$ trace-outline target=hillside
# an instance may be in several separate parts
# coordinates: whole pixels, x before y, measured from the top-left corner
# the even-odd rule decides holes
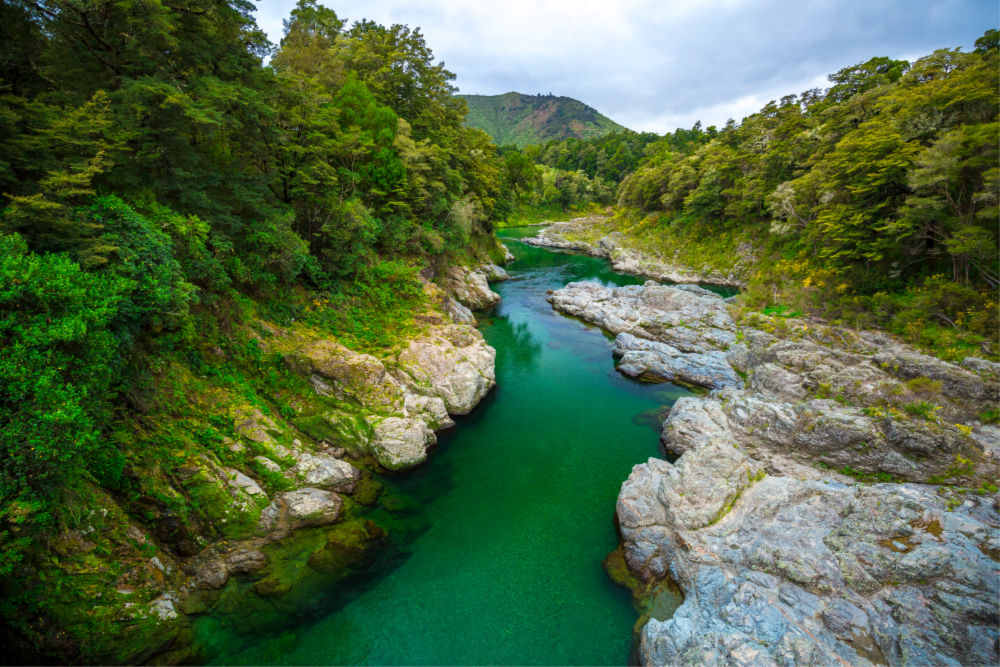
[[[573,137],[584,139],[622,131],[626,129],[587,105],[572,98],[547,95],[525,95],[514,91],[500,95],[491,96],[473,95],[462,95],[469,107],[466,125],[481,129],[490,134],[498,145],[512,144],[521,147],[554,139],[563,139]]]

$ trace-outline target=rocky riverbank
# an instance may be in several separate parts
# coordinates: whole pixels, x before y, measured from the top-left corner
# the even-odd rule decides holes
[[[644,591],[670,579],[680,587],[685,601],[668,620],[649,619],[640,631],[640,659],[646,664],[846,664],[993,664],[997,662],[1000,529],[997,486],[1000,429],[989,422],[1000,398],[999,365],[973,357],[956,366],[919,353],[881,333],[840,329],[816,322],[748,314],[734,319],[730,306],[712,292],[689,286],[604,287],[591,283],[573,283],[549,296],[554,308],[615,333],[620,372],[645,379],[680,382],[706,389],[704,397],[678,399],[663,427],[662,443],[674,462],[654,459],[636,466],[620,492],[617,510],[627,569]]]
[[[605,216],[587,216],[563,222],[553,223],[538,233],[535,237],[523,239],[526,244],[552,249],[573,251],[607,259],[615,270],[621,273],[674,283],[706,283],[735,287],[744,287],[746,274],[755,261],[751,247],[742,248],[740,260],[729,270],[723,271],[708,266],[694,267],[685,265],[674,258],[652,254],[638,247],[619,231],[614,231],[607,225],[609,218]]]
[[[247,343],[255,358],[267,361],[269,402],[240,400],[240,384],[182,377],[187,411],[208,424],[220,424],[230,433],[216,442],[205,426],[199,431],[209,447],[189,455],[180,446],[169,451],[185,460],[164,462],[170,474],[152,468],[129,506],[105,494],[94,499],[96,507],[51,545],[50,577],[68,577],[65,596],[51,619],[43,619],[38,641],[50,654],[72,662],[79,655],[103,663],[188,662],[202,654],[194,629],[199,617],[218,613],[252,631],[255,623],[268,623],[277,608],[290,615],[300,613],[315,591],[361,571],[382,548],[387,529],[370,519],[367,507],[380,506],[385,477],[423,463],[436,442],[435,432],[455,425],[452,416],[468,414],[494,386],[495,353],[476,328],[472,309],[488,308],[500,301],[486,281],[506,278],[505,270],[492,264],[479,267],[454,267],[424,283],[424,310],[416,316],[419,331],[378,356],[357,352],[305,324],[279,325],[260,319],[247,323]],[[98,591],[84,607],[76,597]],[[89,646],[76,644],[82,634],[91,633]],[[221,358],[226,352],[218,348],[210,353]]]

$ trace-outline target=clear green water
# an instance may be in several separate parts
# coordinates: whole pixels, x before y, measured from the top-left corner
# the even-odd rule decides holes
[[[633,465],[659,453],[657,431],[666,408],[687,391],[670,385],[638,384],[619,375],[613,368],[611,341],[600,331],[555,313],[545,299],[546,292],[578,279],[622,285],[641,281],[613,273],[603,260],[571,254],[557,254],[510,241],[517,261],[507,267],[513,279],[494,286],[504,300],[483,322],[482,333],[497,350],[497,387],[476,411],[443,437],[428,464],[394,479],[393,498],[406,500],[410,515],[376,513],[375,520],[393,530],[411,530],[396,556],[376,565],[370,576],[338,595],[313,601],[310,614],[280,634],[238,632],[223,621],[210,626],[218,664],[371,664],[382,665],[575,664],[598,665],[627,663],[635,614],[628,592],[610,582],[600,562],[616,545],[613,516],[617,492]],[[502,230],[507,238],[534,234],[538,229]]]

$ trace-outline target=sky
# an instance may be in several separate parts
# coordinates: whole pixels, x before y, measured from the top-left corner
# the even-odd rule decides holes
[[[701,122],[722,127],[729,117],[739,121],[772,100],[828,84],[826,75],[878,55],[914,60],[939,48],[971,49],[975,40],[1000,21],[1000,4],[995,0],[530,0],[376,0],[354,1],[320,0],[348,22],[364,18],[388,25],[398,23],[420,28],[436,59],[457,75],[454,83],[462,93],[492,95],[512,91],[561,95],[576,98],[630,129],[662,133]],[[275,43],[281,38],[283,22],[296,0],[258,0],[257,21]]]

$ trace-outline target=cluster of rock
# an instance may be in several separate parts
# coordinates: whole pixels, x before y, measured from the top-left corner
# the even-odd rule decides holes
[[[408,342],[407,346],[393,358],[383,359],[355,352],[332,340],[320,340],[305,344],[294,344],[285,358],[290,368],[307,376],[317,394],[328,396],[363,409],[363,424],[353,423],[353,435],[383,467],[393,470],[411,467],[425,460],[427,448],[436,442],[434,431],[454,425],[449,414],[467,414],[495,384],[494,371],[495,352],[471,325],[440,322],[429,326],[421,336]],[[344,410],[332,410],[327,417],[334,428],[344,426]]]
[[[839,330],[816,323],[759,317],[736,323],[718,295],[686,286],[603,287],[589,283],[573,283],[549,296],[554,307],[615,333],[619,370],[633,376],[686,383],[711,390],[707,395],[678,399],[664,425],[662,442],[675,461],[652,459],[635,467],[620,493],[617,510],[627,567],[643,583],[672,580],[684,593],[684,602],[668,620],[649,619],[640,632],[640,657],[645,664],[997,664],[1000,632],[1000,518],[996,486],[1000,430],[976,419],[1000,400],[999,365],[977,358],[955,365],[919,353],[881,333]]]
[[[468,414],[495,385],[495,350],[484,342],[470,310],[492,307],[500,300],[486,282],[507,277],[501,267],[486,265],[475,269],[452,267],[442,281],[444,288],[429,282],[425,283],[427,310],[415,316],[421,331],[380,356],[357,352],[307,326],[278,327],[260,320],[253,325],[259,351],[282,361],[291,375],[306,380],[307,391],[298,388],[282,397],[295,412],[295,420],[238,402],[218,388],[188,399],[209,413],[232,419],[233,434],[220,445],[229,452],[193,454],[156,493],[168,501],[151,509],[157,518],[146,527],[125,516],[117,518],[127,526],[127,538],[145,552],[146,568],[133,565],[118,581],[116,596],[127,617],[154,619],[147,636],[136,633],[116,661],[142,662],[154,655],[167,662],[191,660],[189,642],[183,639],[186,617],[213,609],[233,576],[253,575],[256,595],[270,597],[287,593],[295,573],[274,574],[270,546],[305,528],[323,526],[332,541],[310,556],[308,567],[327,574],[345,570],[385,535],[380,528],[347,512],[354,504],[372,504],[381,488],[374,475],[418,466],[436,442],[435,431],[455,425],[452,416]],[[177,515],[168,507],[171,496],[198,498],[199,514]]]
[[[259,340],[263,349],[281,354],[288,368],[307,379],[316,395],[330,400],[328,411],[318,415],[331,431],[342,433],[351,447],[334,447],[323,440],[309,448],[298,439],[281,445],[282,427],[258,409],[249,410],[234,421],[239,440],[228,445],[236,451],[243,451],[249,442],[261,453],[253,458],[255,469],[281,476],[295,487],[270,499],[255,479],[236,469],[220,469],[212,473],[226,485],[233,501],[226,510],[236,515],[256,510],[259,514],[257,534],[273,541],[298,528],[336,523],[344,506],[340,494],[353,494],[363,473],[347,459],[369,454],[382,468],[395,471],[413,467],[426,460],[428,449],[436,443],[435,431],[455,425],[451,416],[468,414],[495,385],[494,363],[496,353],[472,325],[452,321],[432,312],[422,315],[423,331],[385,359],[354,351],[334,340],[312,337],[301,330],[282,329],[261,323],[268,336]],[[196,584],[207,582],[215,589],[226,582],[221,573],[233,571],[228,554],[209,549],[196,560],[193,569]],[[427,293],[440,303],[468,299],[468,290],[451,297],[428,283]],[[464,269],[464,275],[473,276],[463,283],[479,289],[478,279],[484,271]],[[500,298],[485,285],[493,303]],[[219,467],[206,460],[207,471]],[[477,291],[474,298],[486,299]],[[457,269],[448,275],[463,274]]]
[[[752,250],[748,247],[740,247],[741,259],[729,270],[724,272],[710,267],[695,268],[683,265],[675,260],[654,255],[632,247],[621,232],[604,233],[605,216],[588,216],[549,225],[534,237],[523,239],[524,243],[538,247],[579,252],[607,259],[617,272],[675,283],[706,283],[738,287],[745,285],[744,274],[753,263]]]

